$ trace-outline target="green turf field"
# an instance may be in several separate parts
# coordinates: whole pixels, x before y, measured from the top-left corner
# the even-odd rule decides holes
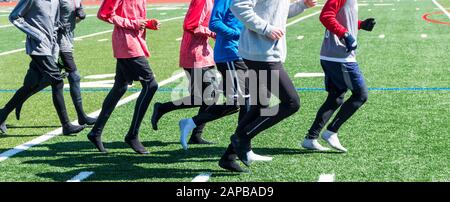
[[[298,147],[313,120],[316,112],[326,95],[323,89],[323,78],[294,78],[297,73],[322,73],[319,61],[319,53],[324,30],[316,15],[294,24],[288,28],[288,59],[285,66],[301,96],[302,107],[298,113],[256,137],[253,144],[255,153],[273,156],[273,162],[254,163],[247,174],[237,174],[224,171],[217,166],[217,162],[224,151],[236,126],[237,116],[230,116],[207,125],[204,137],[217,143],[209,146],[190,146],[188,151],[182,150],[179,141],[178,120],[195,115],[196,110],[187,110],[170,113],[161,119],[158,131],[153,131],[150,126],[151,106],[141,128],[141,139],[152,154],[144,156],[137,155],[124,144],[123,138],[130,124],[135,102],[128,103],[116,109],[105,129],[103,139],[110,153],[106,155],[98,153],[86,139],[87,129],[75,137],[58,136],[0,162],[0,181],[67,181],[81,172],[94,172],[84,181],[179,181],[188,182],[201,173],[211,173],[210,182],[231,181],[317,181],[322,174],[334,174],[335,181],[450,181],[450,175],[450,84],[450,26],[428,22],[422,19],[423,14],[442,11],[430,0],[368,0],[359,2],[360,19],[375,17],[378,23],[373,32],[359,32],[358,60],[371,90],[368,103],[340,130],[341,143],[350,151],[346,155],[333,152],[313,153]],[[158,6],[152,5],[148,15],[164,21],[161,30],[148,32],[148,42],[152,55],[150,62],[158,80],[163,81],[178,73],[179,38],[182,32],[182,17],[186,11],[186,5],[172,5]],[[87,20],[78,25],[77,36],[83,39],[76,42],[75,56],[80,72],[83,76],[114,73],[115,61],[112,56],[110,32],[89,37],[84,36],[111,30],[112,26],[97,20],[95,14],[97,10],[94,6],[86,11],[90,15]],[[21,121],[16,121],[12,113],[8,120],[9,130],[7,135],[0,137],[0,153],[39,137],[59,127],[59,123],[51,101],[51,94],[47,90],[31,98],[24,106]],[[30,60],[23,51],[7,54],[3,53],[23,48],[24,35],[14,27],[0,28],[0,107],[6,103],[21,84]],[[83,93],[86,112],[93,112],[99,110],[108,89],[84,88]],[[172,100],[170,89],[179,86],[183,80],[179,79],[162,87],[152,100],[162,102]],[[71,119],[75,120],[76,116],[68,92],[64,94]],[[450,23],[450,17],[442,13],[434,15],[433,19]],[[137,92],[141,87],[137,83],[128,91],[127,97]],[[319,7],[307,11],[293,20],[320,11]],[[437,0],[444,8],[450,10],[450,0]],[[7,17],[0,11],[0,26],[7,24]],[[99,81],[83,78],[82,82]]]

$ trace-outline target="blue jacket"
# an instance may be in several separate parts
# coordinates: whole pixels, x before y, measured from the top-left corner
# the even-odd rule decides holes
[[[240,34],[243,27],[242,23],[235,17],[229,9],[231,5],[233,0],[215,0],[210,22],[209,26],[210,30],[216,33],[216,41],[214,51],[214,59],[216,63],[221,63],[234,61],[241,60],[238,54],[239,40]]]

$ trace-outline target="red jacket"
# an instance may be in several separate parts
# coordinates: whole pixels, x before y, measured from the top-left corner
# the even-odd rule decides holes
[[[116,58],[131,58],[144,56],[149,58],[150,54],[148,50],[146,42],[146,30],[140,30],[140,28],[138,20],[146,20],[146,0],[104,0],[98,12],[97,16],[99,19],[109,23],[114,24],[114,30],[112,36],[112,41],[114,56]],[[156,29],[152,25],[154,23],[147,23],[147,29]]]
[[[336,16],[340,9],[345,5],[346,1],[347,0],[328,0],[325,4],[323,8],[320,16],[320,20],[322,23],[326,28],[326,29],[335,34],[341,39],[348,30],[342,25],[337,21]],[[360,27],[361,21],[358,21],[358,29],[360,29]]]
[[[215,38],[215,33],[209,30],[208,28],[212,10],[213,8],[213,0],[192,0],[190,4],[189,8],[185,17],[183,28],[184,30],[180,51],[180,67],[185,68],[200,68],[207,67],[215,65],[213,57],[213,50],[208,41],[210,37]]]

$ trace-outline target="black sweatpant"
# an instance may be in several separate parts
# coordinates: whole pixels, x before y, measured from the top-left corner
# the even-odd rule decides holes
[[[207,67],[203,68],[189,68],[184,69],[188,78],[190,83],[189,88],[190,95],[182,98],[178,100],[162,103],[160,109],[163,114],[176,110],[200,107],[199,108],[198,114],[202,114],[209,106],[216,102],[216,87],[214,87],[215,79],[215,74],[213,70],[214,67]],[[192,133],[191,138],[200,138],[206,123],[201,123],[195,128]]]
[[[292,115],[300,109],[300,99],[294,86],[283,66],[282,62],[263,62],[244,60],[249,70],[250,88],[251,106],[249,111],[239,123],[235,133],[238,137],[249,141],[261,132],[273,126],[288,117]],[[270,94],[272,94],[280,99],[280,103],[274,106],[269,106]],[[252,84],[257,80],[255,89]]]
[[[37,89],[51,85],[52,89],[52,100],[60,121],[63,126],[70,124],[70,121],[68,117],[63,94],[63,85],[64,87],[63,79],[61,75],[60,70],[57,65],[52,56],[37,56],[31,55],[32,60],[24,80],[23,86],[17,90],[17,91],[7,104],[5,106],[1,112],[0,117],[0,123],[4,122],[8,116],[16,107],[24,102],[28,98],[35,93]]]
[[[77,113],[78,120],[86,120],[87,116],[84,111],[82,103],[81,90],[80,84],[81,78],[74,60],[72,52],[60,52],[60,61],[58,65],[59,69],[63,69],[69,74],[67,75],[70,87],[70,92],[73,104]],[[40,92],[42,90],[48,86],[45,85],[40,85],[34,90],[33,94]],[[24,103],[28,98],[23,101]]]
[[[196,125],[202,125],[208,122],[216,120],[228,115],[234,114],[238,111],[240,111],[238,121],[245,115],[249,109],[248,97],[248,87],[247,72],[248,68],[242,60],[238,60],[222,63],[216,63],[217,68],[222,76],[222,81],[220,87],[226,97],[226,102],[222,104],[215,104],[208,107],[202,112],[193,117],[193,120]]]
[[[142,90],[137,100],[131,124],[127,136],[132,138],[138,136],[140,126],[150,103],[154,95],[158,88],[158,85],[151,70],[148,62],[145,57],[136,57],[138,58],[117,59],[115,82],[113,87],[103,102],[102,109],[95,125],[92,130],[92,134],[97,136],[101,135],[105,125],[120,99],[126,92],[129,84],[132,84],[133,81],[140,81],[142,85]]]

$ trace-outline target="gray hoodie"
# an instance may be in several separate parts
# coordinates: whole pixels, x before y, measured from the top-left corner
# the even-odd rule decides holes
[[[61,0],[60,5],[60,21],[61,23],[64,27],[66,31],[65,33],[60,32],[60,33],[58,37],[58,43],[60,47],[60,51],[63,52],[72,52],[73,50],[73,44],[74,32],[76,25],[75,9],[78,8],[82,8],[81,1],[82,0]]]
[[[233,13],[245,26],[241,33],[239,44],[239,54],[242,58],[255,61],[268,62],[285,62],[287,53],[286,36],[277,41],[275,41],[268,37],[272,30],[276,27],[280,28],[286,31],[286,23],[288,18],[293,17],[303,12],[306,8],[303,0],[297,1],[291,4],[289,0],[235,0],[230,8]]]
[[[49,56],[53,56],[57,61],[59,49],[56,42],[57,36],[57,30],[59,19],[59,0],[20,0],[9,16],[10,22],[27,35],[26,42],[26,52],[28,55]]]

